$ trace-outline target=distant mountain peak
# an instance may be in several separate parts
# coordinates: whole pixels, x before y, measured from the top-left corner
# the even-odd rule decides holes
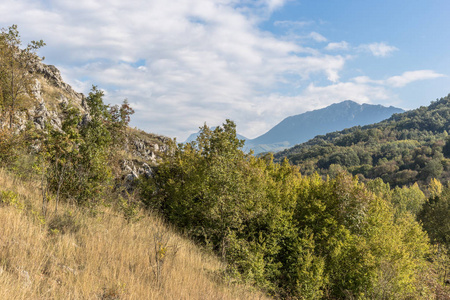
[[[332,132],[355,126],[361,126],[379,122],[390,117],[394,114],[404,112],[404,110],[393,106],[387,107],[381,105],[367,104],[360,104],[352,100],[346,100],[341,102],[332,104],[324,108],[311,111],[288,117],[283,120],[266,133],[252,140],[248,140],[245,148],[252,149],[257,153],[272,151],[276,152],[306,141],[313,138],[317,135],[321,135]]]

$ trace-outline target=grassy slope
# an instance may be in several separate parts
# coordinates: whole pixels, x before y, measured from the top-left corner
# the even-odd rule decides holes
[[[0,220],[1,224],[0,247],[0,299],[265,299],[264,295],[219,279],[219,273],[224,267],[215,257],[205,254],[189,241],[181,237],[161,222],[158,218],[142,214],[140,221],[129,225],[120,213],[113,208],[103,208],[95,215],[66,204],[60,205],[58,213],[54,215],[52,206],[49,207],[50,214],[45,221],[39,216],[40,208],[40,191],[38,182],[24,182],[0,168]],[[161,266],[159,276],[157,266]],[[14,192],[6,195],[5,191]]]

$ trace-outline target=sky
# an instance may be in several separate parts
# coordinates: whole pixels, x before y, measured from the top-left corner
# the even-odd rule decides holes
[[[345,100],[411,109],[428,105],[432,101],[450,94],[450,1],[446,0],[339,0],[76,0],[1,0],[0,5],[0,27],[5,28],[17,23],[24,44],[32,40],[44,40],[46,46],[38,51],[45,58],[44,63],[54,65],[60,70],[64,80],[77,91],[87,94],[93,84],[105,91],[105,103],[118,104],[127,98],[135,112],[131,125],[149,132],[175,137],[181,142],[205,123],[210,126],[219,125],[230,119],[237,123],[237,131],[248,138],[254,138],[264,133],[287,117],[323,107]]]

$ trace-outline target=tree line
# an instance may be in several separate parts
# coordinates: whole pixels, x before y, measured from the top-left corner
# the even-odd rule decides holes
[[[387,120],[376,124],[362,127],[355,127],[338,132],[334,132],[323,136],[318,136],[306,143],[299,145],[276,154],[276,160],[280,161],[286,156],[292,163],[299,166],[304,174],[312,174],[316,172],[324,176],[328,175],[332,176],[341,170],[345,170],[358,177],[363,181],[380,177],[393,186],[413,185],[416,181],[421,185],[427,185],[433,177],[443,182],[447,182],[450,178],[450,139],[447,134],[450,129],[450,95],[433,102],[429,107],[423,107],[394,116]]]

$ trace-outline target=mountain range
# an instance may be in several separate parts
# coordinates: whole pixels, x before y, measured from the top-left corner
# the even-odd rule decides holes
[[[404,110],[392,106],[386,107],[381,105],[359,104],[351,100],[347,100],[342,102],[333,104],[324,108],[288,117],[264,134],[254,139],[250,139],[238,134],[238,138],[246,140],[245,150],[253,150],[255,154],[267,152],[277,152],[307,141],[318,135],[322,135],[327,133],[341,130],[355,126],[362,126],[379,122],[390,117],[394,114],[404,112]],[[197,137],[198,133],[191,134],[185,142],[191,142]]]

